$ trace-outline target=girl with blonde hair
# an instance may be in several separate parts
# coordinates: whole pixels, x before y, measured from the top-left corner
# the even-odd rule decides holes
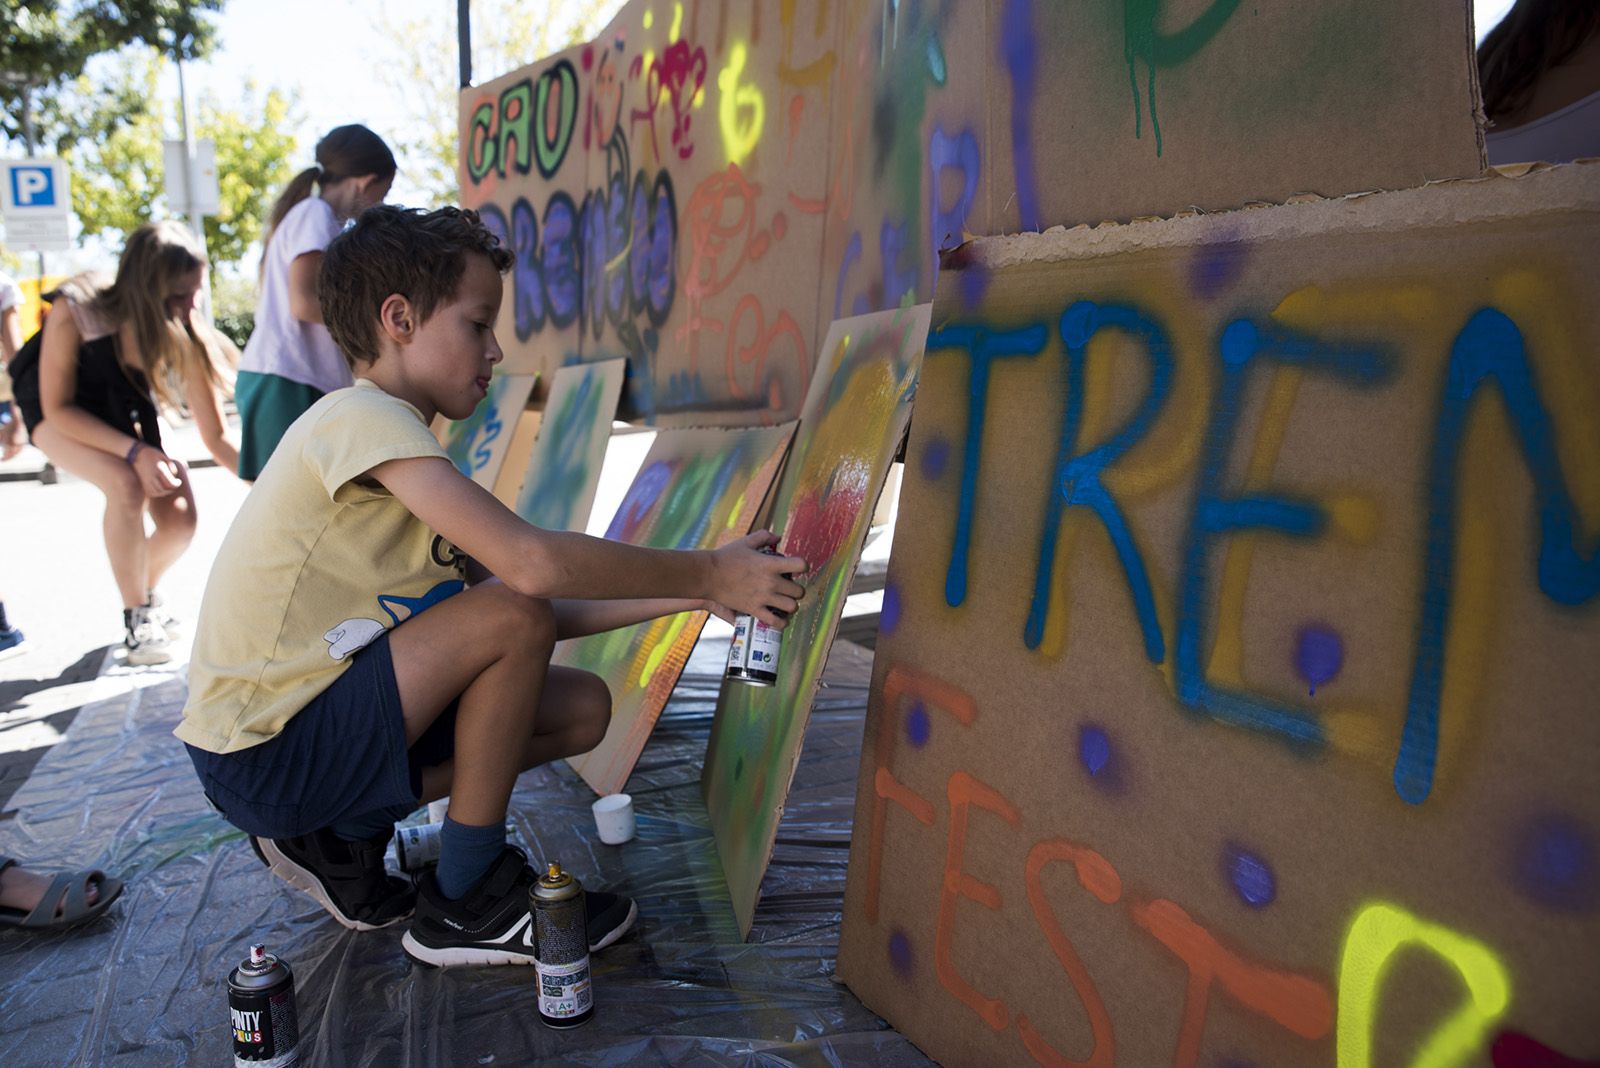
[[[103,531],[111,568],[123,600],[126,660],[135,665],[169,660],[167,625],[154,591],[161,577],[191,543],[196,523],[195,502],[186,465],[163,452],[157,405],[190,409],[207,449],[221,466],[235,470],[238,453],[224,422],[220,401],[238,351],[195,312],[208,264],[203,250],[187,227],[171,220],[142,225],[129,236],[113,281],[94,275],[77,276],[48,297],[54,303],[42,328],[23,348],[12,364],[15,396],[32,441],[56,466],[95,485],[106,497]],[[146,516],[154,527],[147,535]]]

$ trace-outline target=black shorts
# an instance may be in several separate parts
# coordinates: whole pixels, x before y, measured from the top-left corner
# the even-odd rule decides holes
[[[231,823],[250,834],[274,839],[307,834],[342,821],[382,810],[398,821],[419,806],[422,770],[452,759],[457,703],[453,701],[408,750],[387,632],[356,654],[336,682],[293,716],[278,736],[250,748],[222,755],[187,746],[206,795]]]

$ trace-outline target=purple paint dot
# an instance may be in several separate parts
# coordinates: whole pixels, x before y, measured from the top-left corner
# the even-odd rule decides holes
[[[1314,696],[1317,688],[1334,679],[1342,668],[1344,654],[1342,640],[1337,632],[1322,624],[1308,624],[1300,629],[1297,637],[1295,659],[1296,667],[1303,680],[1308,684],[1310,695]]]
[[[908,739],[912,746],[919,749],[925,745],[931,736],[931,720],[924,705],[918,700],[908,712],[905,726]]]
[[[1079,741],[1079,758],[1091,776],[1099,776],[1109,765],[1111,754],[1109,739],[1103,730],[1090,724],[1080,728]]]
[[[943,476],[948,467],[950,452],[949,442],[941,437],[935,436],[924,447],[921,459],[921,472],[928,481],[936,481]]]
[[[1220,295],[1238,281],[1249,257],[1249,250],[1245,244],[1235,241],[1225,241],[1201,247],[1190,262],[1189,279],[1191,288],[1200,299],[1209,300]]]
[[[897,928],[891,934],[888,941],[888,954],[893,968],[902,978],[910,979],[913,968],[913,952],[909,937],[903,930]]]
[[[884,590],[879,623],[880,631],[884,634],[890,634],[894,632],[901,618],[901,599],[897,586],[892,583],[887,583]]]
[[[980,266],[972,264],[958,274],[960,296],[964,305],[968,310],[975,309],[982,301],[990,285],[990,273]]]
[[[1519,830],[1514,852],[1514,882],[1523,895],[1546,908],[1569,913],[1591,913],[1600,908],[1600,867],[1597,862],[1596,836],[1593,829],[1577,818],[1566,814],[1550,813],[1530,820]]]
[[[1269,865],[1256,853],[1237,845],[1229,844],[1223,849],[1223,868],[1226,877],[1243,903],[1254,909],[1263,908],[1274,900],[1276,895],[1275,877]]]

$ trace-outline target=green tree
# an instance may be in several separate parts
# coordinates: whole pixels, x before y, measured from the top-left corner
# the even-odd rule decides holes
[[[405,184],[419,188],[430,203],[453,202],[459,194],[456,173],[458,149],[459,62],[454,4],[434,4],[410,19],[395,19],[387,8],[374,16],[372,25],[379,49],[374,66],[383,85],[403,104],[409,120],[404,131],[380,131],[395,149]],[[471,18],[474,79],[483,82],[579,42],[592,39],[623,5],[624,0],[474,0]]]
[[[81,76],[91,58],[132,45],[150,46],[176,59],[196,59],[212,47],[215,27],[212,15],[221,10],[224,0],[0,0],[6,31],[0,38],[0,130],[8,140],[59,145],[63,132],[52,124],[57,117],[52,98],[61,86]]]
[[[163,61],[149,51],[135,51],[122,56],[95,80],[81,75],[58,100],[78,128],[109,128],[104,137],[69,140],[57,148],[73,169],[73,206],[86,236],[104,236],[116,243],[127,233],[149,219],[177,214],[180,206],[166,202],[162,116],[148,103],[155,98]],[[215,141],[221,211],[204,219],[207,247],[214,264],[225,265],[238,263],[260,235],[270,196],[290,178],[290,159],[295,151],[293,99],[275,88],[262,92],[245,82],[235,103],[203,96],[197,104],[197,136]],[[104,100],[122,111],[116,123],[94,114]]]

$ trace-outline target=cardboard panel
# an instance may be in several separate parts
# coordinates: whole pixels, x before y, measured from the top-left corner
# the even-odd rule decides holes
[[[720,694],[701,783],[741,933],[748,933],[815,695],[877,500],[904,435],[928,323],[929,305],[839,320],[829,331],[774,504],[773,529],[781,529],[783,553],[806,559],[809,571],[801,580],[807,591],[784,633],[776,685],[768,688],[726,681]]]
[[[568,50],[461,93],[459,175],[462,205],[477,209],[516,259],[507,276],[497,336],[505,352],[504,370],[511,373],[542,373],[547,384],[557,368],[581,358],[583,333],[581,217],[589,182],[589,158],[581,143],[583,101],[587,99],[579,77],[583,48]],[[475,32],[493,34],[493,26],[474,26]]]
[[[440,434],[441,441],[457,469],[487,489],[493,490],[501,467],[507,455],[514,431],[538,376],[504,373],[497,367],[490,383],[487,396],[467,419],[447,423]]]
[[[1109,3],[1045,3],[1032,0],[994,0],[991,11],[988,156],[994,161],[995,233],[1168,214],[1193,207],[1216,211],[1255,202],[1278,203],[1299,192],[1332,196],[1357,191],[1412,187],[1433,179],[1477,175],[1483,167],[1470,5],[1462,0],[1417,0],[1402,4],[1375,4],[1367,0],[1270,1],[1245,4],[1235,0],[1121,0]]]
[[[1592,714],[1600,675],[1600,273],[1600,167],[1572,167],[1367,197],[1103,229],[974,242],[941,280],[912,429],[859,780],[838,972],[869,1005],[941,1063],[1247,1064],[1485,1064],[1538,1042],[1578,1058],[1600,1057],[1591,993],[1600,982],[1600,721]]]
[[[750,533],[795,429],[793,424],[767,428],[662,431],[657,436],[605,535],[609,538],[654,548],[709,549]],[[613,694],[613,716],[606,737],[597,748],[568,762],[600,795],[621,791],[678,679],[708,615],[704,612],[691,612],[560,644],[551,663],[590,670],[604,678]]]
[[[1333,195],[1480,174],[1483,163],[1467,1],[1275,0],[1129,0],[1068,4],[1015,0],[893,2],[633,0],[596,40],[462,94],[462,196],[505,232],[518,257],[507,291],[509,367],[547,373],[574,361],[628,357],[623,417],[663,425],[748,425],[796,418],[819,340],[834,318],[929,300],[940,248],[973,235],[1235,206],[1310,191]]]
[[[545,529],[583,531],[588,524],[625,372],[624,361],[607,361],[599,363],[573,366],[557,370],[549,392],[540,435],[534,445],[514,507],[520,518]]]

